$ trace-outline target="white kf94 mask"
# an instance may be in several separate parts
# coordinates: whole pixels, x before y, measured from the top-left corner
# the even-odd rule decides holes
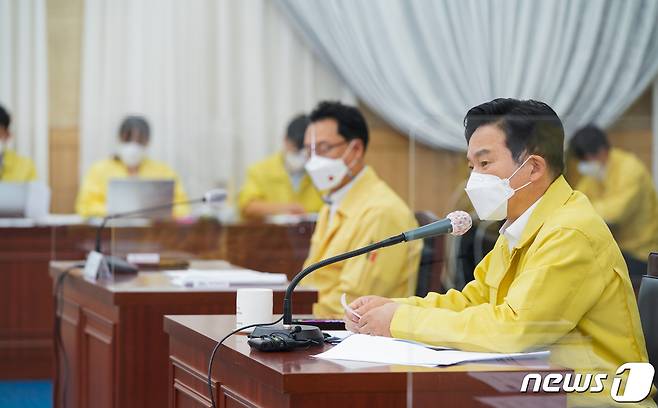
[[[480,220],[489,220],[496,221],[505,219],[507,216],[507,208],[508,200],[519,190],[531,184],[530,181],[517,189],[513,189],[510,185],[510,179],[528,162],[529,156],[508,178],[504,179],[494,175],[474,172],[472,172],[467,183],[465,190]]]
[[[344,157],[349,153],[354,144],[350,143],[341,158],[334,159],[316,155],[313,150],[310,158],[306,163],[305,168],[316,188],[321,191],[329,190],[334,188],[340,184],[349,171],[348,167],[344,161]]]

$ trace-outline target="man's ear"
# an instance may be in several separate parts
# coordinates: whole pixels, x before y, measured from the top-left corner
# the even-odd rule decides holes
[[[353,143],[352,150],[354,152],[355,156],[359,158],[359,159],[363,159],[365,152],[363,140],[359,139],[354,139],[350,142]]]
[[[530,180],[534,182],[544,177],[549,170],[548,164],[544,158],[538,155],[532,155],[528,163],[532,166],[532,168],[530,176]]]

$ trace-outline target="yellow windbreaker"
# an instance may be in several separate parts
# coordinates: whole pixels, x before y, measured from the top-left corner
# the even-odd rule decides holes
[[[27,182],[36,180],[36,172],[35,167],[31,159],[18,155],[12,150],[7,150],[3,155],[3,163],[0,169],[0,181],[5,182]]]
[[[283,153],[277,153],[253,165],[248,169],[247,178],[239,194],[239,206],[241,213],[250,202],[258,200],[274,203],[300,203],[308,213],[317,213],[323,204],[320,193],[314,187],[309,176],[305,174],[301,181],[298,192],[294,189],[289,175],[285,168]]]
[[[395,299],[401,304],[393,317],[390,328],[392,336],[472,351],[517,352],[547,348],[551,350],[551,362],[584,373],[606,372],[610,380],[620,365],[627,362],[647,362],[648,358],[636,301],[624,259],[608,228],[583,194],[573,191],[561,175],[549,188],[533,211],[520,240],[510,253],[506,238],[501,234],[494,248],[475,269],[475,279],[461,291],[451,290],[443,296],[432,292],[424,298]],[[610,383],[599,396],[610,399]],[[570,393],[569,402],[579,397]],[[591,404],[590,399],[578,403]]]
[[[595,209],[608,224],[621,249],[639,260],[646,262],[650,252],[658,250],[658,196],[652,179],[648,171],[640,160],[631,154],[618,149],[612,148],[610,152],[604,180],[600,181],[592,177],[583,176],[576,189],[587,195]]]
[[[108,184],[111,179],[129,177],[127,167],[118,159],[111,158],[99,161],[92,166],[84,178],[76,200],[76,212],[85,217],[98,216],[103,216],[107,214],[106,205]],[[163,163],[145,158],[139,168],[138,177],[148,179],[175,179],[174,201],[179,202],[186,201],[188,198],[178,177],[172,169]],[[177,217],[188,215],[190,210],[189,205],[178,205],[173,208],[173,215]]]
[[[417,223],[413,214],[401,198],[382,181],[370,167],[365,167],[343,199],[332,220],[329,225],[329,206],[325,205],[321,210],[311,242],[310,254],[305,262],[305,267],[319,261],[375,242],[417,227]],[[341,293],[346,293],[349,302],[360,296],[372,294],[389,297],[400,296],[408,296],[414,293],[422,244],[418,241],[385,248],[339,263],[317,270],[303,280],[301,284],[317,288],[320,300],[313,306],[313,314],[318,317],[341,317],[344,312],[340,303]]]

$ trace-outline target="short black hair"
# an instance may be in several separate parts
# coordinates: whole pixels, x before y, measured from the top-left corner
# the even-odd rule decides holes
[[[293,118],[290,122],[287,127],[286,133],[286,137],[298,150],[303,148],[305,132],[310,122],[308,116],[304,114],[300,114]]]
[[[315,109],[310,113],[310,122],[316,122],[325,119],[334,119],[338,125],[338,133],[347,141],[358,139],[362,140],[364,146],[364,150],[366,149],[369,141],[369,133],[367,124],[363,115],[356,107],[345,105],[340,102],[334,101],[324,101],[319,103]]]
[[[570,142],[570,151],[574,156],[580,160],[584,159],[588,154],[596,154],[603,149],[607,150],[611,147],[606,134],[602,129],[594,125],[590,124],[576,131]]]
[[[564,129],[561,121],[556,112],[545,103],[534,100],[520,100],[509,98],[499,98],[474,107],[469,110],[464,118],[465,136],[468,143],[476,129],[482,126],[491,124],[500,128],[506,134],[506,144],[516,162],[521,163],[524,156],[533,154],[543,157],[556,178],[564,172]]]
[[[150,139],[150,127],[146,119],[142,116],[126,116],[122,122],[119,129],[119,135],[121,136],[126,134],[130,134],[133,130],[137,131],[141,135],[143,135]]]
[[[1,105],[0,106],[0,127],[7,129],[9,128],[11,121],[11,117],[7,110]]]

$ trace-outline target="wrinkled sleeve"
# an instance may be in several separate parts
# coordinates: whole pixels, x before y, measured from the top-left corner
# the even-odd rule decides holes
[[[503,302],[499,304],[485,303],[465,307],[460,310],[423,305],[403,304],[397,310],[391,323],[391,332],[393,336],[468,350],[502,352],[521,352],[551,344],[572,330],[585,314],[596,302],[603,290],[602,279],[594,279],[601,270],[596,263],[595,255],[588,240],[580,231],[569,229],[557,229],[542,239],[543,243],[528,258],[525,268],[515,277]]]

